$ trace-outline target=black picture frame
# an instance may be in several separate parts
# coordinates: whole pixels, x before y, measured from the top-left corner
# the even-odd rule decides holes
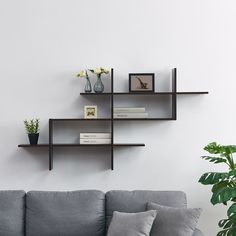
[[[129,73],[129,92],[132,93],[154,93],[155,89],[155,74],[153,73]],[[139,84],[140,82],[140,88],[138,88],[134,89],[134,87],[137,83],[137,86],[139,86],[138,82]],[[145,88],[146,85],[146,87],[148,86],[147,82],[149,83],[150,87],[151,88]],[[146,80],[146,83],[145,83],[141,80],[142,78]],[[133,81],[134,79],[139,81],[135,82]]]

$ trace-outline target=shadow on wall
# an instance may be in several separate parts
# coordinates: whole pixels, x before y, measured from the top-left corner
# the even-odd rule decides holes
[[[93,171],[100,172],[110,170],[110,153],[109,148],[104,147],[94,148],[75,147],[71,148],[59,147],[55,147],[53,156],[54,160],[54,167],[53,171],[64,169],[64,172],[68,170],[72,173],[76,172],[77,173],[83,174],[83,172],[88,172],[92,169]],[[8,157],[5,162],[6,165],[10,165],[10,163],[14,162],[14,166],[8,171],[13,173],[18,172],[22,170],[31,172],[33,170],[40,172],[49,171],[49,159],[48,148],[43,147],[43,148],[24,148],[20,151],[18,149]]]

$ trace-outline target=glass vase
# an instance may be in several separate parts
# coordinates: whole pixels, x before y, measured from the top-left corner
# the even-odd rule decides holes
[[[103,93],[104,89],[104,86],[101,79],[101,76],[98,75],[97,78],[97,80],[95,84],[94,85],[94,92],[97,93]]]
[[[84,89],[85,93],[91,93],[92,92],[92,88],[91,83],[89,77],[86,77],[86,84]]]

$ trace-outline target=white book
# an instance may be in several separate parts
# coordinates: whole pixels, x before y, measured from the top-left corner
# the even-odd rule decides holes
[[[113,116],[113,118],[146,118],[148,117],[148,113],[114,113]]]
[[[114,109],[114,113],[140,113],[144,112],[143,113],[145,112],[145,108],[143,107],[139,107],[133,108],[129,107],[131,108],[125,107],[127,108],[123,107],[125,108],[119,107],[115,107]]]
[[[80,139],[80,144],[111,144],[111,139]]]
[[[111,133],[80,133],[80,139],[88,138],[103,139],[110,139],[111,137]]]

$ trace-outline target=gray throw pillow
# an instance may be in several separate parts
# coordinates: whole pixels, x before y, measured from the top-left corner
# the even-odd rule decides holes
[[[149,211],[137,213],[124,213],[115,211],[114,210],[113,215],[108,231],[107,236],[149,236],[152,227],[153,221],[154,221],[157,214],[156,210],[151,210]]]
[[[153,225],[150,236],[192,236],[196,227],[199,218],[202,210],[199,208],[176,208],[164,206],[154,203],[148,203],[147,206],[147,210],[157,210],[157,217],[153,224]]]

